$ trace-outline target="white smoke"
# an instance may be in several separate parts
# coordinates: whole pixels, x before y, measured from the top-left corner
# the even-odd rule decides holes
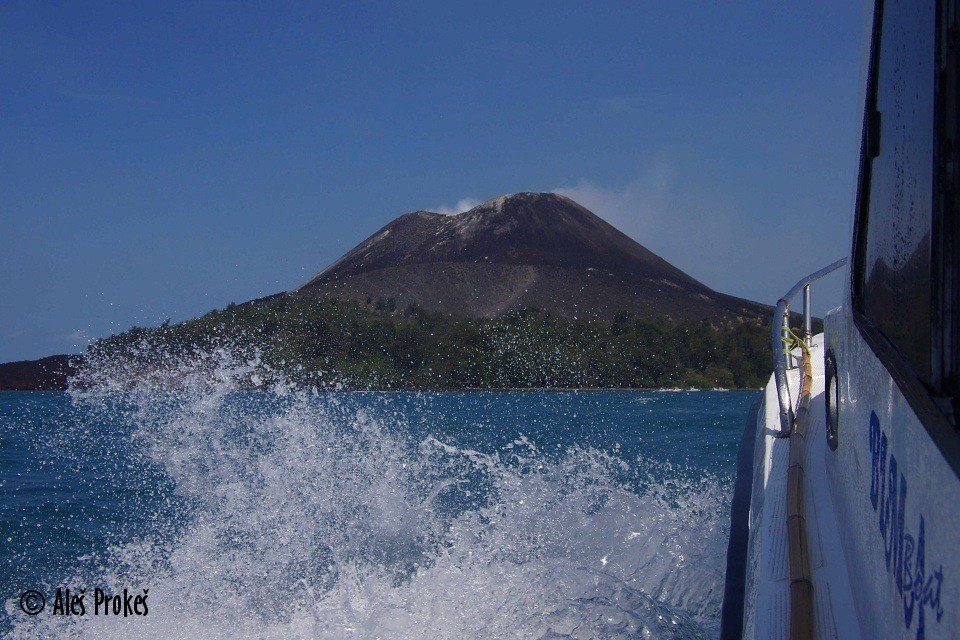
[[[433,209],[432,210],[443,215],[453,215],[465,212],[479,205],[483,201],[473,198],[462,198],[452,207],[443,204]]]

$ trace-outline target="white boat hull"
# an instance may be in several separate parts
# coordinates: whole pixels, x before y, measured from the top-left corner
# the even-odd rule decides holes
[[[874,355],[844,311],[838,309],[826,317],[825,333],[814,337],[811,348],[813,378],[809,436],[805,440],[803,499],[814,599],[813,619],[816,639],[960,638],[956,549],[960,532],[960,482],[884,366]],[[785,515],[789,438],[778,437],[780,422],[776,387],[772,378],[765,390],[753,444],[753,481],[750,494],[749,531],[743,618],[743,638],[762,640],[789,637],[789,584],[787,531]],[[824,392],[824,355],[828,349],[835,355],[838,373],[839,418],[838,447],[832,451],[827,443]],[[789,386],[795,403],[800,386],[800,371],[788,370]]]

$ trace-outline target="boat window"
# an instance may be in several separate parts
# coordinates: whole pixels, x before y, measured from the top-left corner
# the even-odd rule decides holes
[[[861,182],[860,221],[867,224],[859,233],[855,288],[857,306],[875,328],[887,339],[921,380],[929,383],[932,375],[931,352],[931,319],[932,297],[931,245],[934,192],[934,130],[936,5],[932,0],[884,1],[880,15],[879,52],[874,61],[873,95],[868,106],[865,145],[868,180]]]

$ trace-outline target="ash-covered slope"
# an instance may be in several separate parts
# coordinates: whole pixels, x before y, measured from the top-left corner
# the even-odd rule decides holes
[[[609,318],[621,309],[649,317],[685,318],[748,319],[767,315],[769,307],[711,290],[644,247],[569,198],[551,193],[521,193],[492,199],[464,213],[447,216],[423,210],[398,217],[299,288],[299,292],[350,298],[371,304],[392,298],[400,309],[414,303],[428,310],[472,316],[495,316],[516,308],[540,308],[568,318],[594,316]]]

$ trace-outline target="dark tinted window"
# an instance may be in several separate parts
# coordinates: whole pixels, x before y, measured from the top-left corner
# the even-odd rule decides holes
[[[859,296],[862,311],[909,363],[921,379],[929,381],[931,377],[931,241],[934,155],[935,3],[931,1],[887,1],[883,2],[880,47],[876,79],[876,109],[879,113],[879,154],[872,162],[868,201],[861,203],[867,222],[865,241],[861,244]]]

